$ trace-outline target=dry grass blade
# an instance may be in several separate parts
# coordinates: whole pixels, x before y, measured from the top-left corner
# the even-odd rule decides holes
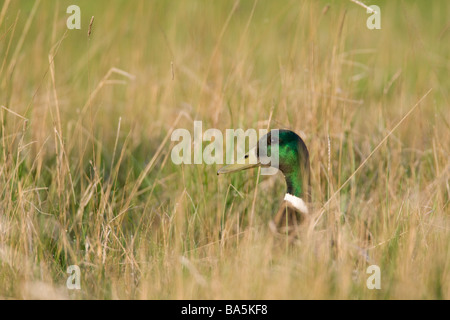
[[[394,127],[381,141],[365,159],[359,166],[350,176],[326,202],[319,213],[317,218],[312,226],[313,230],[319,222],[325,212],[325,209],[327,206],[340,192],[353,178],[365,165],[371,158],[381,147],[386,141],[396,130],[415,110],[427,96],[432,92],[432,88],[428,90],[428,91],[410,110]]]
[[[376,13],[376,11],[371,8],[363,3],[357,0],[349,0],[352,2],[364,8],[369,12],[372,13]]]
[[[94,16],[92,16],[89,24],[88,33],[88,37],[90,37],[92,33],[93,30]]]
[[[1,108],[18,117],[25,121],[29,121],[30,120],[13,111],[9,109],[4,106],[1,106]]]
[[[2,9],[0,13],[0,28],[2,24],[7,11],[9,5],[11,1],[12,0],[6,0],[3,4]]]

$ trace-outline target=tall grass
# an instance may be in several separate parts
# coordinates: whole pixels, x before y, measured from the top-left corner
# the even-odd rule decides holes
[[[450,138],[449,69],[450,37],[448,1],[380,1],[382,30],[367,30],[365,10],[351,1],[118,1],[76,1],[82,11],[82,30],[66,30],[68,1],[5,1],[0,2],[0,294],[1,298],[192,299],[399,299],[403,298],[450,299],[449,167]],[[217,166],[172,164],[170,134],[175,127],[193,130],[193,120],[202,120],[204,128],[290,128],[305,137],[311,157],[315,231],[292,245],[271,234],[267,224],[281,201],[285,188],[282,176],[259,177],[256,170],[217,178]],[[378,265],[381,270],[381,291],[366,288],[368,265]],[[67,266],[81,267],[81,291],[67,290]],[[92,15],[95,19],[91,36],[86,35]]]

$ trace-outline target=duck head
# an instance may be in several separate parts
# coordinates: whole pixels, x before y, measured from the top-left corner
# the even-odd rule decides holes
[[[289,130],[280,130],[276,129],[269,132],[260,139],[257,145],[246,154],[244,159],[238,163],[225,166],[218,171],[218,175],[231,173],[258,167],[272,167],[278,169],[282,172],[285,177],[287,188],[287,194],[301,198],[309,194],[309,155],[308,150],[303,140],[295,133]]]

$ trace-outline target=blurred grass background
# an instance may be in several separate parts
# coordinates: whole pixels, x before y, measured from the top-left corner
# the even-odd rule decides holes
[[[147,1],[47,1],[0,1],[0,113],[1,117],[0,176],[0,298],[145,299],[398,299],[403,298],[450,299],[449,169],[450,7],[448,1],[365,1],[381,8],[381,30],[367,30],[365,9],[349,1]],[[216,177],[217,166],[172,164],[170,134],[175,127],[193,130],[193,120],[203,120],[203,129],[267,128],[288,128],[302,135],[310,149],[314,206],[319,210],[400,120],[431,89],[433,90],[327,206],[314,235],[291,246],[270,234],[267,223],[281,202],[285,186],[281,175],[258,178],[256,170],[225,177]],[[365,269],[373,263],[381,267],[382,290],[367,290]],[[82,272],[82,291],[68,291],[66,285],[68,265],[79,265]],[[81,6],[82,30],[66,30],[67,7],[72,4]],[[90,17],[95,16],[92,37],[87,36]],[[249,224],[254,199],[255,222]]]

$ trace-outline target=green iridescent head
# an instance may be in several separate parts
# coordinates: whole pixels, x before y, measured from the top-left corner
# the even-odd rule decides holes
[[[301,138],[295,133],[289,130],[272,130],[259,140],[258,145],[247,153],[245,157],[245,163],[241,164],[234,164],[223,167],[217,172],[220,174],[235,172],[256,167],[273,167],[279,169],[284,175],[286,179],[287,189],[287,193],[294,195],[298,197],[302,197],[308,193],[309,177],[309,155],[307,147]],[[273,159],[278,159],[278,161],[273,161]]]

